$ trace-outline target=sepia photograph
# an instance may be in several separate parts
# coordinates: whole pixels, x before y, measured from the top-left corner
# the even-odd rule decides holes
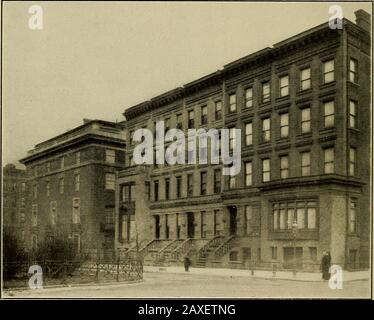
[[[194,314],[235,315],[235,300],[282,299],[372,299],[373,156],[372,151],[372,1],[309,2],[215,1],[200,2],[72,1],[1,1],[1,83],[2,137],[1,242],[2,300],[67,299],[135,299],[140,302],[137,314],[168,318]],[[222,300],[213,303],[187,304],[178,309],[166,303],[159,307],[145,303],[145,299],[234,299],[229,304]]]

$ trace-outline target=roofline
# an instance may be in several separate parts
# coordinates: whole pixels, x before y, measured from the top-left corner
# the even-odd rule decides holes
[[[223,66],[223,68],[205,76],[159,95],[151,99],[140,103],[124,110],[123,114],[127,120],[132,119],[143,113],[152,109],[160,105],[163,101],[168,102],[172,101],[184,96],[188,95],[193,87],[199,87],[211,84],[217,79],[222,79],[226,75],[235,69],[245,64],[250,64],[256,61],[262,60],[277,54],[288,47],[299,43],[302,45],[306,39],[311,38],[321,33],[326,32],[336,31],[329,28],[328,22],[324,22],[324,23],[295,35],[276,43],[271,47],[267,47],[231,62]],[[363,29],[356,24],[345,18],[343,18],[343,26],[358,28],[357,30],[367,33],[367,31]],[[158,102],[156,106],[155,101],[159,101]]]
[[[92,124],[97,123],[106,125],[114,128],[118,127],[122,127],[123,126],[119,123],[108,121],[98,119],[94,119],[87,122],[63,133],[46,140],[39,143],[34,146],[36,148],[47,142],[52,142],[52,141],[80,130],[85,127],[89,126]]]
[[[67,148],[72,146],[80,142],[91,139],[94,140],[98,140],[110,142],[125,146],[126,144],[125,140],[122,139],[109,137],[91,133],[89,133],[84,135],[80,136],[77,137],[72,140],[69,140],[61,143],[52,147],[41,150],[40,151],[27,156],[19,160],[19,162],[25,165],[27,163],[35,160],[44,156],[45,155],[58,150]]]

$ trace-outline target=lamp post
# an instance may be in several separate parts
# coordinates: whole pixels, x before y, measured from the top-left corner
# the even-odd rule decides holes
[[[294,220],[294,222],[292,224],[293,243],[293,277],[296,277],[296,241],[297,229],[298,225],[296,220]]]

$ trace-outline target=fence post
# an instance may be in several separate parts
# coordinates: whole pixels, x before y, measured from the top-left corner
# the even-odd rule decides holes
[[[251,262],[251,274],[253,277],[254,273],[254,262]]]
[[[276,272],[277,268],[276,264],[273,264],[272,269],[272,276],[275,277],[276,276]]]
[[[100,253],[98,248],[97,249],[96,267],[96,271],[95,280],[98,281],[99,281],[99,271],[100,257]]]
[[[120,259],[118,255],[117,260],[117,276],[116,279],[118,283],[119,281],[119,269]]]

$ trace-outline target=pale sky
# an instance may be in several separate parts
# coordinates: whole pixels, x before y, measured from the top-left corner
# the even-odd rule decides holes
[[[14,162],[23,157],[34,145],[82,124],[82,118],[122,121],[124,109],[222,68],[225,64],[278,42],[327,21],[330,16],[328,9],[331,3],[237,3],[227,2],[203,3],[185,3],[67,2],[3,2],[3,163]],[[28,7],[37,3],[43,8],[44,30],[30,30],[28,26]],[[363,9],[371,13],[371,3],[346,3],[339,3],[343,9],[344,16],[354,22],[354,10]]]

